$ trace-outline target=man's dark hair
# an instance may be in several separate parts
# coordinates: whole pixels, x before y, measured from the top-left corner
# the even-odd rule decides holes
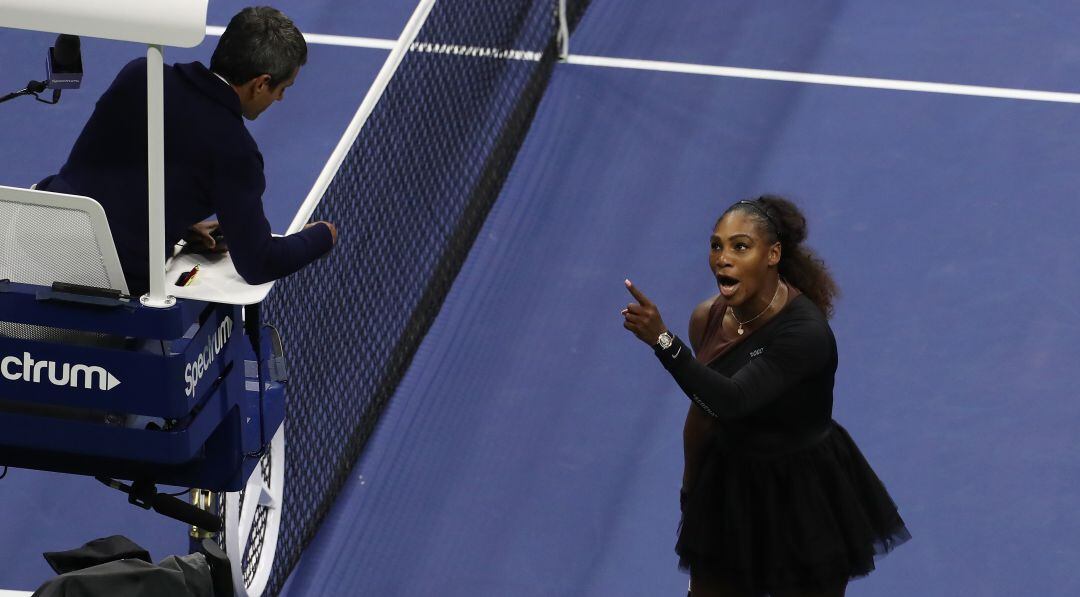
[[[232,18],[221,37],[211,59],[210,69],[235,85],[241,85],[263,74],[270,74],[270,86],[274,87],[289,79],[295,70],[307,62],[307,45],[300,31],[290,19],[278,10],[271,7],[246,7]]]

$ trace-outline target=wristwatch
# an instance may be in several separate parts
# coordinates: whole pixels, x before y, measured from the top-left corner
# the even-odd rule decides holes
[[[660,334],[656,343],[662,350],[666,350],[670,348],[673,344],[674,338],[673,334],[669,331],[665,331]]]

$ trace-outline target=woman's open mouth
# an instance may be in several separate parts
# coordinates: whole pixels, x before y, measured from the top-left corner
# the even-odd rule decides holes
[[[729,298],[733,296],[737,290],[740,283],[738,279],[725,275],[716,275],[717,281],[722,297]]]

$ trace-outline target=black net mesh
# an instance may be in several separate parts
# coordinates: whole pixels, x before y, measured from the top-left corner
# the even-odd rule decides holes
[[[288,390],[284,508],[274,570],[267,592],[276,595],[326,514],[437,313],[511,167],[557,60],[557,0],[457,0],[436,2],[415,43],[405,57],[317,209],[314,219],[331,221],[340,228],[339,244],[326,259],[281,282],[265,304],[266,319],[278,324],[286,341],[292,376]],[[571,23],[583,14],[588,0],[570,1]]]

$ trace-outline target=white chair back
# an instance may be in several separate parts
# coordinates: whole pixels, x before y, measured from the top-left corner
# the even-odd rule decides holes
[[[128,290],[104,211],[99,203],[86,197],[35,190],[0,186],[0,280],[9,279],[13,282],[45,286],[60,282],[115,289],[127,294]],[[75,343],[100,343],[103,334],[82,332],[2,321],[0,313],[0,335],[17,338]]]
[[[21,283],[50,286],[54,281],[117,289],[126,294],[128,290],[103,208],[94,200],[86,197],[35,190],[0,186],[0,278]]]

